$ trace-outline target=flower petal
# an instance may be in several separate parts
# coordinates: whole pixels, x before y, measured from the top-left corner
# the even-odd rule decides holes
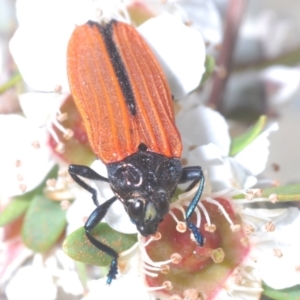
[[[228,129],[228,125],[223,116],[222,116],[217,112],[207,107],[199,105],[198,107],[184,112],[178,115],[176,119],[176,123],[182,136],[193,145],[198,146],[205,145],[211,143],[215,145],[219,148],[220,155],[227,156],[229,152],[230,144],[230,138]]]
[[[0,187],[1,196],[11,196],[20,194],[25,191],[28,191],[34,188],[42,181],[55,162],[51,159],[51,155],[49,147],[47,147],[47,136],[44,130],[32,126],[27,119],[17,115],[0,115],[0,137],[3,142],[1,147],[0,166],[1,164],[0,177],[0,181],[6,183]]]
[[[24,114],[35,126],[39,127],[45,125],[54,115],[56,118],[56,113],[66,96],[65,94],[51,93],[36,93],[30,92],[32,93],[26,93],[19,95],[19,102],[21,107]]]
[[[268,159],[269,151],[269,147],[270,143],[268,139],[270,133],[278,129],[278,123],[271,123],[265,131],[260,134],[255,140],[241,151],[235,156],[235,160],[247,169],[251,174],[256,175],[260,174],[265,168]]]
[[[42,26],[37,26],[36,24],[33,26],[21,26],[18,28],[10,42],[10,49],[14,59],[26,83],[35,90],[42,91],[54,91],[57,86],[61,86],[64,90],[68,90],[68,83],[66,71],[66,51],[69,37],[74,28],[74,25],[70,26],[62,26],[58,25],[51,28],[45,28]]]
[[[205,70],[204,66],[205,56],[205,46],[201,34],[196,30],[186,26],[181,22],[179,18],[173,17],[169,15],[163,15],[151,19],[141,25],[138,30],[144,37],[154,52],[163,68],[171,86],[172,93],[177,99],[183,97],[198,86]]]
[[[224,163],[222,156],[221,156],[219,148],[212,144],[202,146],[198,147],[190,152],[188,160],[189,165],[194,165],[198,166],[200,165],[205,172],[206,170],[212,187],[212,191],[214,192],[222,190],[232,186],[231,181],[233,180],[229,177],[230,173],[227,167]]]
[[[57,288],[53,281],[52,277],[46,269],[40,267],[27,266],[20,268],[13,278],[8,284],[6,290],[7,299],[12,300],[26,299],[37,300],[43,299],[48,300],[52,300],[56,299]]]

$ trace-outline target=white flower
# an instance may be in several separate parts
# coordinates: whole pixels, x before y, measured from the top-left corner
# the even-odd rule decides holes
[[[2,142],[0,162],[1,169],[0,172],[0,178],[1,182],[6,183],[1,186],[0,193],[1,197],[7,197],[21,194],[36,187],[45,177],[54,163],[50,155],[50,150],[47,144],[47,136],[45,131],[34,126],[25,118],[18,115],[0,115],[0,135]]]
[[[52,277],[48,270],[39,265],[28,266],[22,267],[18,270],[16,274],[11,280],[8,284],[6,288],[6,294],[8,299],[11,300],[27,299],[38,300],[43,299],[48,300],[52,300],[56,299],[57,288],[53,281]]]
[[[66,56],[68,41],[76,25],[80,25],[90,20],[97,20],[109,17],[105,14],[107,6],[102,7],[104,1],[84,1],[80,0],[72,1],[68,0],[45,2],[42,6],[38,0],[30,0],[30,3],[23,1],[17,1],[18,20],[20,25],[10,43],[10,49],[24,79],[31,87],[38,91],[52,91],[59,85],[63,91],[69,91],[66,69]],[[166,15],[147,21],[140,29],[142,34],[159,55],[163,55],[163,66],[170,82],[179,84],[174,93],[180,97],[195,88],[200,82],[204,69],[205,52],[204,43],[200,34],[195,30],[186,26],[177,18]],[[117,5],[123,12],[124,6],[120,1],[115,1],[113,7],[108,7],[110,13]],[[39,13],[30,14],[29,7],[36,7]],[[120,14],[116,16],[112,12],[110,16],[123,20]],[[102,14],[98,15],[100,9]],[[195,64],[199,67],[194,68]]]
[[[300,224],[300,214],[298,208],[291,207],[280,209],[255,209],[245,208],[242,212],[245,223],[253,227],[254,231],[251,236],[251,241],[253,245],[253,250],[250,256],[257,264],[257,268],[263,281],[269,286],[274,289],[282,289],[294,286],[300,284],[300,271],[299,273],[300,261],[299,255],[300,247],[300,243],[297,238]]]
[[[89,293],[81,300],[93,300],[99,299],[99,294],[104,299],[110,299],[129,298],[135,300],[155,300],[154,296],[151,294],[145,285],[142,275],[140,271],[140,263],[141,265],[139,254],[135,246],[128,252],[130,253],[120,258],[120,265],[122,265],[123,270],[121,274],[117,277],[117,280],[114,280],[111,286],[106,284],[106,278],[91,281],[88,283]]]
[[[204,66],[205,54],[205,48],[203,40],[199,32],[196,30],[183,25],[180,19],[167,15],[163,15],[158,17],[150,19],[141,25],[138,30],[144,37],[156,54],[162,67],[166,74],[173,94],[176,100],[184,97],[198,86],[205,70]]]
[[[268,150],[269,142],[267,140],[269,133],[277,129],[277,125],[275,122],[264,130],[254,141],[233,157],[229,157],[230,143],[229,128],[225,119],[218,113],[207,107],[200,105],[191,109],[185,110],[177,115],[177,124],[183,138],[184,151],[182,156],[186,164],[190,165],[200,165],[203,169],[208,171],[208,175],[213,187],[213,191],[221,190],[229,187],[246,188],[253,186],[257,181],[254,175],[258,175],[264,170],[268,155]],[[191,131],[190,126],[197,129]]]

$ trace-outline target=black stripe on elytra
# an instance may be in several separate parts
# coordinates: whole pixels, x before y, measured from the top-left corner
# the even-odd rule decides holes
[[[136,106],[134,94],[132,88],[127,71],[123,62],[120,54],[113,40],[112,34],[113,24],[117,21],[113,20],[108,24],[104,25],[100,25],[97,23],[92,21],[88,21],[87,25],[93,26],[97,26],[97,27],[103,38],[112,64],[117,78],[119,83],[127,105],[132,115],[136,115]]]

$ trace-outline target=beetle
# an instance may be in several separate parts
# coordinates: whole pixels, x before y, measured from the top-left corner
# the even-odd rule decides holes
[[[171,92],[162,69],[147,43],[131,25],[111,19],[109,23],[101,24],[91,21],[83,25],[76,27],[69,41],[67,55],[67,68],[70,87],[73,98],[83,120],[91,147],[96,156],[104,162],[107,168],[108,178],[103,177],[87,166],[73,164],[69,166],[69,174],[79,185],[91,193],[96,208],[85,223],[86,236],[94,246],[112,257],[107,281],[109,285],[118,273],[117,261],[118,252],[93,237],[92,230],[105,216],[109,208],[117,199],[121,201],[130,219],[136,226],[138,231],[144,236],[152,235],[157,231],[158,225],[169,211],[170,200],[178,184],[191,181],[191,187],[199,183],[199,187],[186,212],[186,225],[193,233],[198,244],[203,246],[203,237],[190,218],[201,196],[204,185],[204,177],[201,167],[182,167],[180,160],[182,149],[181,137],[175,123]],[[115,195],[99,206],[97,191],[85,182],[80,177],[109,183]]]

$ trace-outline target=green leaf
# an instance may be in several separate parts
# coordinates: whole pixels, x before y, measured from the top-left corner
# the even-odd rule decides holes
[[[25,213],[29,206],[32,199],[37,195],[41,195],[45,186],[46,182],[49,178],[57,178],[58,166],[54,166],[40,185],[38,186],[33,190],[23,194],[24,195],[17,196],[1,211],[0,218],[0,226],[4,226],[12,222],[18,218],[23,214]]]
[[[234,156],[242,150],[247,146],[254,140],[257,138],[257,137],[263,130],[267,120],[267,117],[263,114],[254,125],[244,134],[240,136],[233,139],[231,143],[230,156]]]
[[[88,279],[87,270],[87,265],[81,262],[77,261],[75,261],[75,265],[76,269],[79,279],[82,284],[84,288],[84,289],[88,290],[87,283]]]
[[[265,284],[263,284],[264,291],[263,294],[272,299],[277,300],[299,300],[300,298],[300,285],[297,285],[293,287],[285,289],[279,290],[275,290]]]
[[[257,198],[267,198],[266,201],[269,201],[269,197],[273,194],[276,198],[276,201],[281,202],[296,201],[300,201],[300,184],[297,184],[293,185],[283,186],[268,188],[263,190],[262,194],[259,196],[255,196],[254,199]],[[244,200],[246,195],[240,194],[238,195],[233,196],[233,199],[238,200]]]
[[[50,200],[43,195],[36,195],[30,204],[30,206],[26,214],[22,230],[22,237],[25,244],[31,249],[37,252],[44,252],[50,249],[53,245],[59,238],[63,232],[65,228],[66,224],[66,212],[61,209],[60,203]]]
[[[0,226],[4,226],[12,222],[18,218],[25,213],[30,204],[30,199],[29,199],[22,197],[18,197],[14,199],[4,208],[0,215]]]
[[[278,201],[284,202],[287,201],[300,201],[300,184],[296,184],[294,185],[282,186],[269,188],[264,190],[261,197],[268,197],[272,194],[276,194],[278,199]]]
[[[98,249],[93,245],[90,242],[86,236],[84,227],[82,227],[70,234],[65,240],[63,244],[63,249],[67,255],[75,260],[83,262],[89,264],[100,266],[105,266],[110,264],[112,257],[106,254]],[[100,223],[93,229],[92,233],[94,237],[108,246],[120,253],[130,248],[136,243],[137,239],[136,234],[124,234],[116,231],[111,228],[105,223]]]
[[[7,82],[0,86],[0,95],[16,85],[22,80],[21,74],[18,72],[12,76]]]
[[[214,71],[215,67],[215,61],[213,57],[209,55],[206,55],[205,64],[205,72],[202,77],[201,82],[200,84],[204,84],[211,76]]]

